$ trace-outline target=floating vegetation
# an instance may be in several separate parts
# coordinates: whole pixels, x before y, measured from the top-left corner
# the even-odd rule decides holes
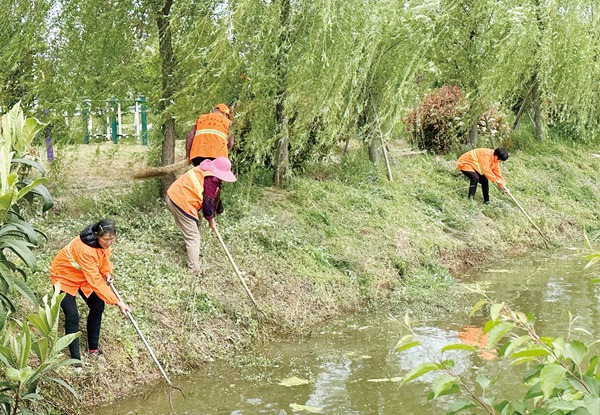
[[[309,384],[309,380],[299,378],[295,376],[293,376],[282,380],[278,385],[289,387],[304,385]]]

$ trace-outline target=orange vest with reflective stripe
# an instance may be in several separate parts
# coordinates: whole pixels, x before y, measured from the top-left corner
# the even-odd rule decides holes
[[[494,160],[494,149],[478,148],[473,150],[472,150],[465,153],[458,159],[457,168],[462,171],[473,171],[485,176],[486,178],[495,183],[503,183],[505,182],[502,176],[500,166],[499,160]]]
[[[204,178],[213,175],[211,172],[203,170],[198,165],[184,174],[174,181],[167,191],[167,195],[175,205],[192,218],[199,220],[198,212],[202,207],[204,184]]]
[[[61,249],[52,262],[50,268],[50,273],[52,284],[60,283],[62,292],[63,291],[75,296],[80,288],[87,298],[94,292],[105,302],[109,304],[115,304],[119,301],[106,282],[104,276],[112,273],[112,266],[109,259],[111,254],[110,248],[104,249],[87,246],[78,235],[66,246]]]
[[[227,117],[219,113],[202,114],[196,121],[196,129],[189,156],[190,160],[197,157],[207,157],[214,158],[222,156],[228,158],[228,148],[227,146],[230,121]]]

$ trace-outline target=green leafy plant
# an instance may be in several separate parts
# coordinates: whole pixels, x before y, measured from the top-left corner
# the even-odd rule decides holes
[[[12,319],[0,330],[0,371],[3,379],[0,383],[0,413],[8,415],[19,414],[36,414],[31,408],[40,404],[43,398],[39,390],[40,384],[44,382],[53,382],[57,383],[75,395],[73,388],[61,379],[52,376],[51,372],[61,366],[69,365],[79,361],[72,359],[64,359],[61,351],[71,343],[80,333],[58,336],[58,330],[60,307],[60,303],[65,294],[60,294],[60,288],[57,284],[52,297],[44,296],[41,304],[38,308],[37,313],[28,315],[27,321]]]
[[[418,365],[402,377],[402,383],[409,382],[431,372],[438,372],[439,376],[433,382],[431,398],[452,394],[461,394],[464,398],[451,403],[447,413],[452,414],[467,410],[479,413],[509,415],[568,415],[582,415],[597,414],[600,407],[600,375],[597,366],[600,355],[583,341],[571,338],[571,329],[566,337],[546,337],[539,334],[534,327],[535,317],[512,309],[504,303],[495,303],[477,287],[475,291],[484,297],[471,310],[469,317],[484,307],[489,310],[489,319],[482,329],[487,335],[487,349],[496,349],[499,358],[508,360],[513,365],[528,363],[528,369],[523,373],[522,382],[527,389],[523,396],[515,400],[498,399],[489,392],[494,380],[482,375],[477,376],[474,383],[454,370],[454,361],[444,357],[444,353],[455,349],[473,353],[480,351],[478,346],[460,343],[452,344],[442,347],[440,355],[424,346],[411,326],[408,314],[403,324],[409,333],[398,341],[396,350],[400,352],[419,346],[424,347],[432,360]],[[576,321],[572,317],[570,327]]]
[[[43,185],[46,181],[44,167],[33,160],[25,158],[12,158],[16,154],[26,153],[32,141],[43,125],[33,118],[25,118],[19,102],[6,114],[2,115],[0,134],[0,329],[5,325],[8,311],[15,312],[15,302],[9,295],[14,290],[18,291],[34,305],[36,305],[36,297],[26,283],[26,274],[23,268],[36,269],[36,259],[31,249],[37,246],[39,232],[20,215],[19,203],[22,199],[32,201],[36,195],[42,198],[42,210],[46,211],[52,207],[53,201],[48,191]],[[42,176],[31,179],[28,175],[33,168]]]

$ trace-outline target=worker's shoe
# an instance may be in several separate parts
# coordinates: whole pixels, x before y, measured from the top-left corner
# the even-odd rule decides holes
[[[487,205],[491,203],[490,202],[489,200],[482,202]]]
[[[95,349],[93,350],[88,350],[88,357],[87,362],[90,364],[94,364],[94,362],[104,362],[105,360],[102,350]]]
[[[83,371],[83,362],[79,361],[81,362],[73,363],[71,366],[75,372],[80,373]]]

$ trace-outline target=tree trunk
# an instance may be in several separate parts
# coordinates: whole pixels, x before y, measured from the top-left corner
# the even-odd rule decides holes
[[[274,156],[274,171],[273,180],[275,186],[280,186],[288,175],[289,171],[289,148],[288,121],[284,119],[284,103],[286,91],[287,70],[286,66],[287,60],[286,44],[288,40],[288,30],[290,10],[291,8],[290,0],[280,0],[281,5],[279,45],[276,60],[276,67],[278,86],[276,108],[276,119],[278,134],[280,137],[277,143]]]
[[[478,138],[477,127],[478,123],[478,119],[479,118],[475,117],[469,130],[468,143],[469,148],[475,148],[477,145]]]
[[[532,91],[532,98],[534,111],[534,115],[535,137],[537,141],[542,141],[544,137],[544,129],[542,117],[541,100],[538,83],[536,79]]]
[[[174,163],[175,159],[175,119],[169,108],[169,103],[173,100],[174,88],[175,62],[172,44],[172,31],[170,19],[170,11],[173,4],[173,0],[165,0],[164,4],[158,12],[156,17],[159,40],[159,52],[161,59],[162,97],[158,105],[158,110],[162,117],[161,128],[163,135],[161,158],[161,165],[164,166]],[[161,178],[161,193],[164,197],[168,188],[175,179],[175,177],[172,173]]]
[[[287,175],[289,171],[289,141],[287,133],[278,140],[276,151],[276,156],[274,168],[274,178],[273,178],[275,186],[281,186],[284,182]]]
[[[519,127],[521,118],[525,112],[530,101],[530,97],[532,96],[534,87],[537,83],[535,73],[528,82],[527,85],[527,92],[523,99],[523,101],[516,115],[515,120],[513,124],[513,130],[517,130]]]
[[[379,157],[379,151],[377,151],[381,148],[382,144],[380,137],[376,134],[373,134],[373,136],[368,148],[369,152],[369,157],[372,163],[374,163],[374,164],[378,161]]]
[[[528,91],[524,98],[522,103],[516,115],[514,123],[512,128],[513,130],[517,130],[518,129],[520,124],[520,120],[526,108],[530,94],[532,92]]]
[[[342,158],[346,158],[346,157],[348,154],[349,147],[350,141],[350,135],[347,135],[344,141],[344,147],[343,151]]]

